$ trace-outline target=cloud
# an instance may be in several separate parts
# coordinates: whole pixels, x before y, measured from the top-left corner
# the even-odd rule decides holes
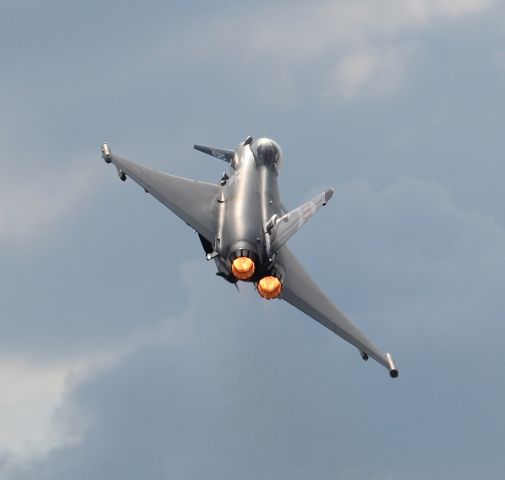
[[[287,198],[319,172],[345,179],[359,171],[382,183],[405,172],[429,179],[447,171],[446,181],[465,198],[465,205],[479,204],[500,166],[483,167],[500,137],[496,96],[491,84],[483,94],[477,57],[484,58],[481,28],[460,29],[491,7],[491,2],[327,2],[259,5],[254,9],[213,5],[177,11],[150,8],[116,9],[113,1],[96,16],[98,2],[87,2],[85,12],[68,7],[3,15],[7,19],[21,19],[26,28],[3,29],[10,62],[3,77],[4,142],[11,138],[16,147],[2,164],[0,234],[2,253],[16,248],[28,253],[40,242],[78,222],[81,228],[53,253],[7,262],[2,283],[2,349],[29,360],[2,359],[1,373],[17,391],[5,394],[2,426],[13,402],[19,429],[11,428],[3,444],[23,451],[27,439],[46,441],[44,457],[12,463],[12,453],[0,452],[0,468],[5,478],[80,478],[205,476],[267,478],[403,478],[498,477],[505,467],[502,460],[504,387],[499,355],[502,335],[503,227],[484,212],[460,207],[447,187],[406,177],[383,188],[359,181],[340,186],[333,201],[292,240],[301,260],[326,291],[380,347],[392,351],[401,371],[400,381],[392,384],[383,368],[361,362],[356,352],[316,323],[280,302],[264,303],[246,288],[240,295],[213,275],[212,266],[184,266],[188,284],[181,288],[177,265],[183,257],[203,255],[198,244],[170,214],[127,183],[126,187],[92,154],[98,173],[86,169],[83,155],[67,164],[55,154],[48,139],[57,138],[68,152],[107,139],[132,158],[166,167],[176,156],[185,167],[175,174],[201,176],[199,161],[189,162],[182,144],[203,137],[218,142],[243,137],[239,130],[283,135],[288,159],[297,174],[285,177]],[[344,110],[332,107],[407,92],[415,68],[422,69],[426,45],[432,54],[423,90],[398,108]],[[101,180],[116,189],[90,216],[80,215]],[[113,352],[124,343],[130,346],[109,368],[90,368],[91,356]],[[419,139],[400,151],[383,147],[404,127]],[[447,112],[433,127],[439,134],[426,136],[425,129],[441,107]],[[84,362],[87,375],[73,375],[72,362]],[[470,69],[475,73],[475,93],[467,89]],[[289,109],[302,103],[309,108],[293,116]],[[464,56],[460,40],[476,47]],[[321,114],[320,105],[329,103],[329,115]],[[211,176],[219,165],[205,162]],[[47,440],[58,431],[58,442]]]
[[[194,262],[184,265],[184,281],[190,289],[189,314],[183,319],[165,321],[111,368],[87,376],[71,384],[57,418],[63,430],[86,425],[80,444],[55,449],[44,459],[9,472],[8,479],[33,478],[35,470],[40,479],[80,478],[196,478],[204,475],[222,478],[285,478],[414,478],[446,478],[450,472],[469,480],[480,470],[493,479],[501,470],[499,450],[503,439],[502,405],[505,400],[505,386],[495,354],[503,337],[501,289],[505,279],[505,231],[491,216],[457,207],[446,187],[405,177],[379,190],[357,180],[337,188],[333,202],[295,237],[294,249],[313,276],[376,343],[394,351],[401,373],[400,381],[392,383],[381,366],[361,362],[357,353],[321,326],[281,302],[263,302],[247,287],[240,296],[223,283],[209,283],[206,265]],[[406,442],[414,430],[416,442]]]
[[[0,373],[2,393],[0,400],[0,450],[6,458],[6,468],[11,468],[37,458],[42,458],[52,449],[73,443],[79,439],[82,432],[73,426],[71,433],[67,428],[63,432],[54,421],[54,412],[61,403],[67,389],[78,379],[82,380],[90,371],[97,372],[114,365],[132,348],[133,344],[125,344],[120,347],[109,345],[107,351],[99,352],[88,350],[85,355],[75,355],[71,358],[61,359],[57,362],[49,362],[38,359],[18,357],[4,357],[0,359]]]
[[[45,451],[49,450],[58,442],[49,433],[51,426],[50,422],[52,411],[60,402],[67,370],[59,366],[44,367],[24,361],[4,360],[0,361],[0,377],[2,381],[2,395],[0,399],[0,414],[2,427],[0,433],[0,450],[14,458],[36,456],[40,450]]]
[[[446,15],[450,17],[454,17],[471,14],[478,13],[490,7],[494,4],[494,0],[429,0],[425,2],[417,1],[410,2],[414,8],[418,8],[424,3],[427,11],[433,15]]]
[[[328,84],[325,95],[330,99],[340,98],[345,101],[349,101],[359,97],[381,97],[397,91],[403,87],[406,79],[406,71],[408,67],[408,62],[411,54],[406,48],[400,49],[386,48],[381,50],[375,49],[367,51],[355,52],[342,58],[337,64]]]
[[[48,170],[35,166],[24,171],[19,168],[4,168],[0,180],[0,248],[22,248],[37,242],[56,232],[61,232],[62,228],[71,219],[71,215],[85,202],[90,200],[93,194],[103,181],[103,176],[97,176],[93,167],[86,161],[76,161],[57,170],[53,168]]]
[[[177,32],[177,36],[185,39],[185,43],[174,48],[173,35],[161,42],[161,47],[153,49],[152,64],[160,57],[170,58],[177,55],[184,65],[186,58],[198,59],[197,64],[208,64],[215,75],[219,76],[224,60],[234,59],[234,68],[226,74],[240,75],[241,84],[274,103],[293,104],[307,99],[324,103],[336,103],[362,98],[389,96],[401,90],[407,82],[416,53],[422,49],[422,33],[436,25],[471,17],[489,9],[494,2],[485,0],[458,0],[453,2],[442,0],[412,0],[401,2],[387,0],[382,2],[324,1],[308,5],[302,2],[290,3],[288,16],[284,5],[276,4],[261,6],[248,14],[246,23],[247,35],[242,30],[245,21],[233,11],[225,18],[206,18],[204,23],[197,22],[191,27]]]
[[[159,322],[138,323],[133,327],[116,333],[116,337],[100,344],[95,340],[84,347],[67,350],[59,345],[56,358],[48,358],[47,351],[35,352],[29,349],[24,357],[19,348],[16,356],[0,356],[0,377],[3,394],[0,399],[0,423],[2,427],[0,434],[0,478],[7,478],[30,462],[42,461],[49,452],[74,445],[80,441],[86,432],[86,420],[75,417],[72,405],[67,402],[61,405],[70,390],[116,368],[133,352],[147,348],[157,348],[160,344],[165,348],[176,348],[187,341],[187,335],[191,333],[193,324],[191,312],[187,311],[176,318],[167,318]],[[194,294],[194,275],[204,278],[200,269],[191,263],[183,267],[182,280],[188,290]],[[68,343],[61,334],[60,342]],[[88,322],[88,329],[93,328]]]
[[[389,305],[391,315],[396,318],[396,297],[400,296],[403,310],[408,303],[410,313],[418,322],[413,319],[407,324],[400,318],[398,328],[426,329],[422,334],[430,337],[430,328],[445,329],[458,337],[463,332],[457,328],[453,333],[450,318],[468,330],[477,330],[481,327],[473,320],[485,310],[487,321],[496,322],[499,317],[496,286],[503,281],[505,261],[505,231],[492,216],[473,209],[464,210],[455,205],[449,190],[443,186],[410,178],[404,178],[379,191],[362,182],[351,182],[337,189],[333,200],[334,220],[328,224],[322,251],[333,247],[338,252],[354,251],[356,255],[346,258],[340,267],[345,269],[342,276],[337,276],[337,282],[343,290],[343,298],[359,297],[358,284],[372,295],[363,306],[364,311],[372,304]],[[350,277],[354,280],[350,285],[345,279]],[[370,311],[366,314],[374,317],[375,313]]]
[[[179,320],[167,319],[147,328],[141,325],[119,341],[98,349],[90,346],[83,352],[75,352],[55,361],[50,361],[39,358],[7,357],[0,358],[0,373],[2,393],[0,400],[0,452],[4,465],[0,465],[0,472],[10,472],[22,467],[28,462],[39,461],[53,450],[78,444],[85,434],[87,422],[73,417],[70,422],[67,417],[73,415],[71,406],[62,403],[68,392],[87,381],[115,368],[132,352],[143,348],[147,345],[151,347],[158,345],[162,339],[163,348],[169,348],[184,340],[185,334],[191,327],[190,315],[182,315]]]

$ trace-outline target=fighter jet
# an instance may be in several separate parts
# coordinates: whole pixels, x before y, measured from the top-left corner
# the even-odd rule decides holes
[[[198,235],[207,259],[215,262],[218,276],[233,284],[239,281],[253,283],[263,299],[282,299],[302,311],[357,348],[365,361],[370,357],[386,367],[393,378],[398,377],[398,371],[390,354],[381,352],[328,298],[314,282],[285,244],[333,195],[333,189],[326,190],[294,210],[286,211],[280,199],[278,185],[278,176],[283,158],[281,149],[275,141],[267,138],[254,139],[249,136],[234,150],[195,145],[194,148],[229,164],[229,173],[224,173],[218,184],[214,184],[177,177],[132,162],[112,153],[108,145],[104,143],[101,150],[104,161],[114,165],[121,180],[132,179],[189,225]]]

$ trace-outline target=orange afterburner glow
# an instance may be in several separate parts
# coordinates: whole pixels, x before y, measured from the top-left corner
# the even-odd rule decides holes
[[[233,274],[237,279],[242,280],[246,280],[252,277],[255,271],[255,265],[252,259],[248,257],[238,257],[233,261],[232,266],[232,270]]]
[[[280,281],[277,277],[273,276],[266,276],[261,279],[258,283],[257,289],[259,294],[264,298],[269,299],[277,298],[280,294],[282,289],[282,285]]]

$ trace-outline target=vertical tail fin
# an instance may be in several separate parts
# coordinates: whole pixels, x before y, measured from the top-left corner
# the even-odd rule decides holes
[[[209,147],[201,145],[194,144],[194,149],[215,157],[228,163],[230,163],[233,158],[235,153],[233,150],[225,149],[221,149],[213,147]]]
[[[294,234],[323,206],[331,199],[334,191],[332,188],[323,192],[304,204],[280,217],[275,215],[269,220],[265,226],[265,231],[269,234],[271,241],[269,251],[269,255],[273,254]]]

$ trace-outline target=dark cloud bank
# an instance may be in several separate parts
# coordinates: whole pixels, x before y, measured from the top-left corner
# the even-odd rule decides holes
[[[183,275],[193,307],[182,319],[167,320],[151,340],[136,349],[113,368],[74,380],[54,422],[69,431],[86,424],[81,443],[51,452],[45,460],[10,474],[8,479],[213,478],[355,478],[474,478],[485,471],[485,478],[497,479],[504,466],[500,453],[504,438],[502,406],[505,395],[499,352],[503,332],[498,284],[503,284],[505,259],[504,230],[482,213],[457,209],[445,188],[407,179],[378,192],[360,182],[347,184],[336,193],[332,212],[325,209],[294,245],[315,277],[324,282],[332,297],[344,300],[348,313],[382,346],[392,347],[402,371],[398,381],[390,381],[386,371],[370,362],[365,365],[351,348],[307,318],[279,302],[261,303],[253,292],[237,293],[208,276],[210,271],[199,263],[186,263]],[[319,250],[309,255],[308,247],[317,239]],[[334,246],[335,254],[329,263],[326,253]]]

